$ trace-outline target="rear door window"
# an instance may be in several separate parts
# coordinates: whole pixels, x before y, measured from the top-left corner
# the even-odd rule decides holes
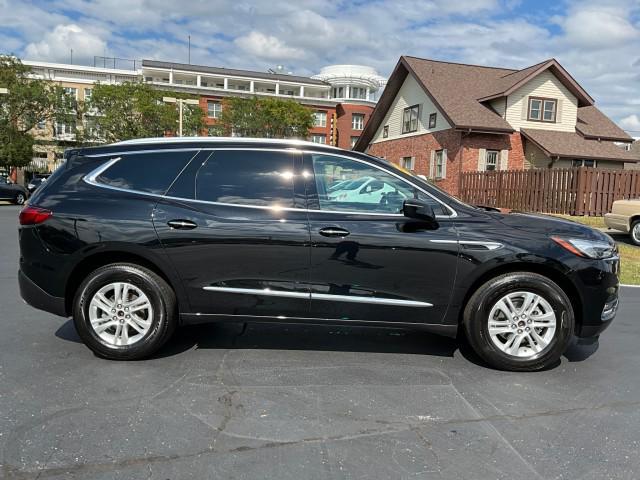
[[[119,155],[120,159],[97,177],[96,182],[112,187],[155,194],[164,194],[174,180],[182,170],[195,155],[197,151],[168,151],[163,152],[133,153]]]
[[[294,169],[294,153],[284,151],[247,150],[216,150],[211,154],[197,174],[195,183],[197,200],[248,206],[293,207],[294,203],[293,173]]]

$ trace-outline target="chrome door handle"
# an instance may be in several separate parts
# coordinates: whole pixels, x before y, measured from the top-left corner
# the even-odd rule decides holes
[[[189,230],[197,228],[197,224],[191,221],[187,220],[179,219],[175,219],[177,220],[171,220],[167,222],[167,225],[172,229]]]
[[[320,229],[319,233],[323,236],[328,237],[345,237],[349,235],[350,233],[349,231],[338,227],[327,227]]]

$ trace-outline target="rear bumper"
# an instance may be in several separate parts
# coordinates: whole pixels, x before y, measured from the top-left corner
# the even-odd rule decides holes
[[[68,316],[65,306],[65,299],[62,297],[56,297],[49,294],[43,290],[31,280],[19,269],[18,277],[20,292],[22,299],[28,304],[33,307],[59,316],[66,317]]]

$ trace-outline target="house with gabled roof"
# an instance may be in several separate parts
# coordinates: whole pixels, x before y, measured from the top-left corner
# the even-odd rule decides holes
[[[416,173],[425,175],[452,194],[458,194],[461,173],[469,171],[518,170],[533,168],[564,168],[574,166],[595,166],[603,168],[623,168],[626,162],[638,162],[637,157],[615,143],[630,144],[633,140],[594,105],[594,100],[554,58],[520,70],[454,63],[402,56],[396,66],[380,99],[354,149],[382,157]]]

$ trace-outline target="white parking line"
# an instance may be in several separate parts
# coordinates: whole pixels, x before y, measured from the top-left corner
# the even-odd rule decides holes
[[[640,288],[640,285],[621,284],[620,285],[621,287],[634,288]]]

